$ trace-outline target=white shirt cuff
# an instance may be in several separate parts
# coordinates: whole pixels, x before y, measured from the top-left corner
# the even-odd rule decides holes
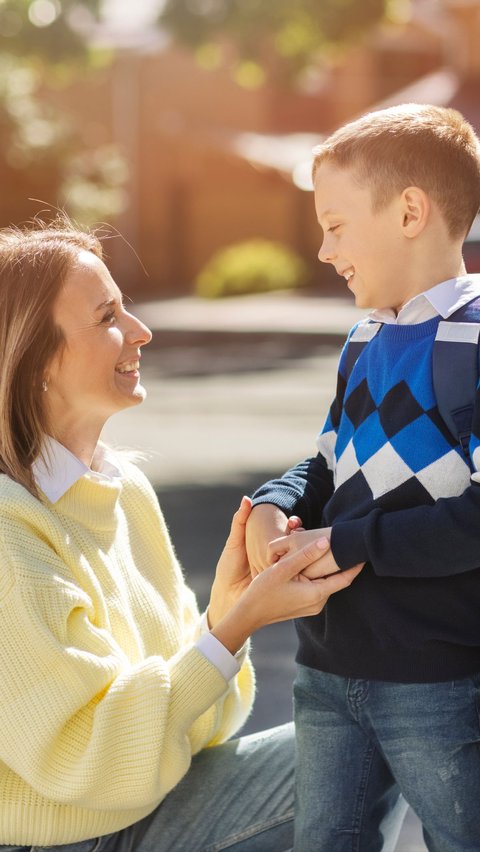
[[[205,612],[201,615],[199,625],[201,634],[195,645],[198,649],[220,672],[225,680],[229,681],[238,673],[245,659],[249,646],[248,640],[234,656],[225,647],[210,631],[208,624],[207,613]]]
[[[197,640],[196,645],[197,649],[217,668],[226,681],[230,681],[240,670],[240,665],[238,661],[212,633],[205,633]]]

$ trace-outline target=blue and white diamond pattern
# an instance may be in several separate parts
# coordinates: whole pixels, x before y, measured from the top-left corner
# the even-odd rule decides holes
[[[425,411],[414,398],[405,380],[392,388],[379,405],[373,407],[368,385],[365,380],[362,389],[357,388],[345,407],[340,424],[335,448],[338,456],[334,465],[335,490],[354,477],[358,482],[357,487],[368,488],[375,500],[409,483],[415,490],[422,486],[433,500],[463,493],[470,480],[470,471],[461,451],[438,426],[438,413],[436,409]],[[331,466],[333,444],[335,440],[335,432],[330,429],[318,438],[318,447]],[[391,413],[385,422],[384,415],[387,405]],[[347,413],[348,408],[355,424]]]

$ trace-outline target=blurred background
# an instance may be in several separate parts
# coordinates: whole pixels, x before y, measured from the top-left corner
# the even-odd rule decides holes
[[[314,211],[310,176],[311,148],[342,123],[367,110],[408,101],[457,107],[480,130],[480,0],[102,0],[0,0],[0,226],[51,216],[63,209],[80,224],[102,228],[108,263],[118,283],[155,335],[142,363],[149,396],[142,408],[117,416],[107,428],[107,439],[146,450],[144,466],[154,483],[188,578],[205,606],[215,564],[239,498],[309,453],[328,409],[340,344],[358,314],[339,278],[316,260],[320,239]],[[292,625],[276,625],[255,636],[254,655],[259,676],[258,701],[246,731],[290,720],[295,638]],[[417,820],[410,813],[396,852],[424,851]],[[480,223],[475,222],[465,248],[467,269],[480,272]]]
[[[29,219],[45,207],[61,207],[82,223],[109,222],[123,235],[109,244],[112,270],[126,292],[142,299],[193,293],[215,295],[228,287],[243,291],[255,270],[257,287],[314,287],[321,291],[332,285],[332,274],[315,261],[319,237],[311,200],[309,170],[312,146],[341,123],[368,109],[409,100],[456,106],[479,129],[480,15],[478,0],[134,0],[0,0],[0,176],[1,180],[0,225]],[[218,252],[234,245],[235,250],[218,263]],[[472,248],[472,264],[479,268],[480,253]]]

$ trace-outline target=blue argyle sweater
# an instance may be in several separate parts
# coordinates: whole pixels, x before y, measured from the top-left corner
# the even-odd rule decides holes
[[[480,394],[478,390],[470,446],[471,466],[438,413],[432,379],[432,349],[440,317],[415,325],[384,325],[362,352],[348,378],[346,374],[346,345],[341,355],[336,396],[318,441],[318,455],[295,466],[280,479],[265,484],[254,494],[254,503],[273,503],[289,514],[299,514],[307,528],[332,527],[331,547],[336,561],[343,570],[363,561],[368,564],[348,589],[331,596],[322,614],[296,621],[299,643],[297,662],[342,676],[406,682],[432,682],[465,676],[480,670],[480,472]]]

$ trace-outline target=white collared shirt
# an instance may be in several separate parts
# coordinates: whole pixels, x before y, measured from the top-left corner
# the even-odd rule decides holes
[[[84,475],[110,481],[123,476],[121,462],[115,453],[102,444],[97,445],[90,468],[65,447],[50,436],[45,436],[41,454],[32,465],[32,471],[36,484],[52,504],[58,502],[71,487]],[[247,645],[242,648],[234,657],[217,638],[210,633],[206,613],[200,617],[196,647],[220,672],[227,682],[236,675],[240,669],[246,654]]]
[[[445,320],[461,307],[480,295],[480,274],[467,274],[444,281],[410,299],[401,309],[397,316],[392,308],[374,309],[369,313],[368,317],[376,322],[388,324],[415,324],[427,321],[439,315]]]
[[[97,445],[92,462],[93,468],[89,467],[64,446],[50,436],[46,436],[43,443],[42,452],[32,466],[32,471],[36,484],[52,503],[56,503],[85,474],[101,479],[112,480],[123,476],[118,459],[112,451],[102,444]]]

